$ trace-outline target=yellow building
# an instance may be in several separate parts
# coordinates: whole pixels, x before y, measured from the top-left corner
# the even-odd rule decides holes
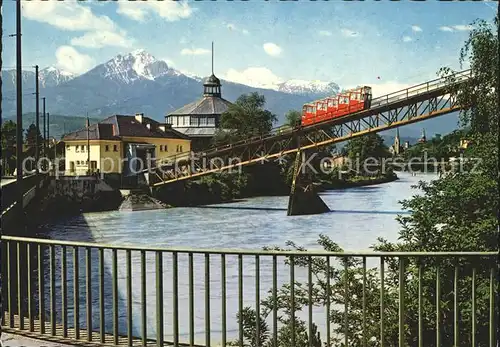
[[[467,139],[461,139],[459,143],[459,149],[464,150],[468,148],[471,143],[471,141]]]
[[[153,165],[155,161],[176,155],[183,158],[191,149],[189,137],[173,129],[167,124],[162,124],[139,113],[134,116],[128,115],[114,115],[96,124],[65,135],[62,139],[65,144],[65,174],[70,175],[85,175],[89,169],[93,173],[97,172],[105,174],[120,174],[124,176],[130,176]],[[90,155],[90,166],[88,161]]]

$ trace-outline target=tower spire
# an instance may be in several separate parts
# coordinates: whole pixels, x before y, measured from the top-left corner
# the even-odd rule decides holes
[[[212,40],[212,76],[214,73],[214,43]]]

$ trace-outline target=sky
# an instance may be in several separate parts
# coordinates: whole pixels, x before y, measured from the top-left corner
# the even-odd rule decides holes
[[[274,84],[292,79],[333,82],[345,87],[360,85],[372,85],[375,95],[398,90],[436,77],[437,70],[444,65],[460,70],[458,62],[459,52],[470,32],[472,21],[481,18],[492,23],[496,12],[497,2],[385,1],[265,1],[259,0],[245,1],[107,1],[87,0],[43,1],[35,0],[22,2],[23,69],[29,69],[37,63],[40,67],[53,66],[79,75],[119,54],[143,49],[182,72],[203,77],[211,73],[211,41],[215,42],[215,74],[220,78],[251,85]],[[15,0],[5,0],[3,4],[3,68],[15,68],[15,38],[7,36],[15,32]]]

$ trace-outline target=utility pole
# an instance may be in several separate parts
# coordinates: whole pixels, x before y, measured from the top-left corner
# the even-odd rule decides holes
[[[50,120],[50,115],[47,111],[46,118],[47,116],[47,149],[49,149],[49,136],[50,138],[49,131],[50,125],[49,118]]]
[[[36,78],[35,82],[36,106],[36,130],[35,151],[36,149],[35,156],[35,165],[36,175],[40,174],[39,173],[38,165],[39,163],[39,159],[40,147],[38,135],[39,133],[39,67],[37,64],[35,67],[35,78]],[[38,188],[38,184],[36,187]]]
[[[43,149],[44,157],[46,154],[46,117],[45,104],[46,98],[44,97],[42,98],[43,120]]]
[[[22,119],[22,77],[21,32],[21,0],[17,0],[16,3],[16,74],[17,94],[16,98],[17,100],[17,115],[16,119],[17,123],[16,130],[16,182],[18,193],[17,205],[20,216],[23,209],[23,169],[22,165],[23,159],[23,139],[22,126],[23,128]]]
[[[87,127],[87,153],[88,153],[87,157],[88,175],[92,174],[91,173],[90,164],[90,129],[89,131],[90,125],[89,118],[87,112],[87,121],[86,119]]]
[[[49,153],[50,149],[50,145],[49,128],[50,125],[49,120],[49,113],[48,111],[46,115],[47,121],[47,153]],[[49,163],[49,167],[48,170],[50,173],[50,158],[48,162]],[[48,154],[47,155],[48,157]]]

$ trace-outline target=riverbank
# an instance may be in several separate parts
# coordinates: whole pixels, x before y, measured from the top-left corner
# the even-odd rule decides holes
[[[368,186],[380,184],[389,183],[398,180],[399,178],[396,173],[392,173],[382,176],[369,177],[363,176],[356,176],[352,178],[344,180],[340,180],[335,182],[321,182],[319,187],[320,191],[332,190],[339,189],[344,189],[358,187]]]

